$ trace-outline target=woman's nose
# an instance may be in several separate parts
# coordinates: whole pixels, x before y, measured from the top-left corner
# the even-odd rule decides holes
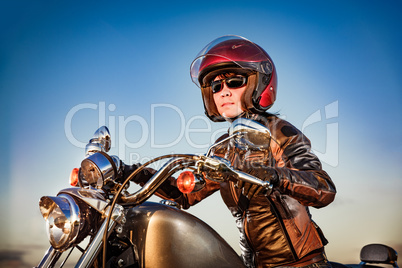
[[[222,97],[225,96],[230,96],[232,95],[231,91],[227,86],[225,82],[222,83],[222,87],[223,87],[221,91],[221,95]]]

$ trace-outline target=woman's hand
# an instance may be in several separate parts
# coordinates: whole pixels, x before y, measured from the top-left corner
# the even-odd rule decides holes
[[[274,168],[255,163],[249,163],[245,166],[235,167],[235,169],[241,170],[259,179],[270,182],[273,186],[279,182],[279,176]],[[244,181],[239,180],[236,187],[242,189],[242,194],[248,198],[249,200],[253,197],[259,194],[264,188],[260,186],[254,184],[248,183],[242,182]]]

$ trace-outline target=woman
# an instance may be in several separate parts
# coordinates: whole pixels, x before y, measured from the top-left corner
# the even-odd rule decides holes
[[[269,181],[273,184],[273,191],[268,197],[260,193],[260,188],[248,184],[228,182],[220,183],[209,181],[204,189],[196,193],[182,194],[175,189],[173,181],[164,185],[159,193],[163,197],[173,199],[185,208],[192,206],[216,191],[220,190],[222,198],[234,217],[240,233],[240,243],[243,260],[247,267],[276,267],[280,266],[303,267],[331,267],[325,257],[324,246],[327,242],[319,228],[312,220],[308,207],[324,207],[333,201],[336,193],[335,186],[326,172],[322,170],[320,161],[311,151],[310,141],[294,126],[272,114],[266,112],[275,102],[277,87],[277,78],[275,66],[267,53],[256,44],[244,38],[236,36],[224,36],[213,41],[202,50],[191,65],[191,78],[201,89],[206,115],[213,122],[230,121],[240,117],[250,118],[268,126],[272,136],[268,150],[241,150],[223,143],[215,148],[214,154],[229,160],[234,168],[241,170],[261,179]],[[136,177],[136,182],[143,183],[149,179],[149,174]]]

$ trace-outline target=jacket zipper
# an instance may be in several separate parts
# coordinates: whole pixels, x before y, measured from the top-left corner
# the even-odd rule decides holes
[[[276,207],[270,199],[268,196],[267,198],[271,205],[272,209],[272,210],[275,214],[281,227],[282,231],[285,235],[288,246],[290,249],[292,254],[295,261],[299,259],[298,258],[295,250],[292,244],[288,233],[287,232],[282,219],[279,212],[278,212]]]

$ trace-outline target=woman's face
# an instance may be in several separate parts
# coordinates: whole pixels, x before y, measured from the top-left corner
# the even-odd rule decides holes
[[[216,105],[218,111],[220,115],[226,118],[233,118],[241,114],[244,110],[241,104],[241,97],[246,89],[247,83],[240,87],[236,88],[229,88],[226,83],[227,82],[222,82],[222,90],[216,93],[213,93],[213,98]],[[221,80],[236,76],[236,74],[231,75],[220,75],[216,77],[213,81]]]

